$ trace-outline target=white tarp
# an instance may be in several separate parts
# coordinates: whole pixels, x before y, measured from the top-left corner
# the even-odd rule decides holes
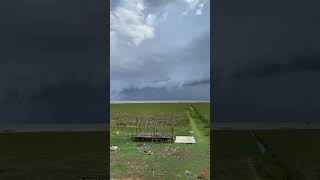
[[[195,143],[195,139],[194,136],[176,136],[175,143],[179,143],[194,144]]]

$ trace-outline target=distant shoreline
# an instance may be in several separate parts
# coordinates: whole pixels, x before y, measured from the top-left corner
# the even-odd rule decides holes
[[[302,122],[304,121],[298,122],[287,121],[277,122],[234,122],[230,121],[228,122],[211,122],[211,130],[251,130],[249,129],[256,130],[277,130],[282,129],[280,130],[287,129],[320,129],[320,123],[318,122]]]
[[[110,104],[133,104],[138,103],[136,104],[141,103],[210,103],[210,101],[209,100],[205,101],[207,100],[146,100],[142,101],[110,101]]]
[[[0,133],[14,133],[35,132],[100,132],[107,131],[108,127],[109,128],[107,123],[94,123],[88,124],[90,123],[74,124],[61,124],[63,123],[57,124],[53,124],[33,123],[11,123],[9,124],[0,124]]]

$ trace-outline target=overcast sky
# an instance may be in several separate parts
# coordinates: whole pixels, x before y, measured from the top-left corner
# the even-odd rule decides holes
[[[209,100],[210,90],[210,0],[204,0],[111,0],[110,17],[110,78],[111,90],[110,94],[111,100]]]
[[[0,122],[105,122],[108,97],[106,70],[108,60],[106,50],[107,46],[105,17],[107,13],[104,0],[89,1],[85,0],[44,0],[20,1],[0,0],[1,24],[0,37]]]
[[[216,79],[214,91],[215,107],[214,120],[220,121],[227,120],[279,121],[303,121],[310,120],[319,121],[320,117],[319,103],[320,99],[320,43],[320,26],[319,22],[320,16],[320,2],[315,0],[297,1],[298,0],[285,1],[271,0],[267,1],[245,0],[218,0],[213,10],[215,25],[215,43],[214,60],[215,66],[214,71]]]

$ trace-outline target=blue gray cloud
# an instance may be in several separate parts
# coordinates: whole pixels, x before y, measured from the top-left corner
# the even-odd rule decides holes
[[[130,100],[134,99],[147,100],[154,100],[159,99],[163,100],[178,99],[209,99],[210,91],[209,85],[210,71],[210,1],[206,0],[176,0],[172,1],[162,0],[158,1],[144,0],[119,0],[111,2],[112,6],[110,10],[110,49],[111,61],[110,65],[111,100]]]
[[[214,90],[215,106],[214,120],[221,121],[273,121],[319,121],[320,116],[319,105],[320,98],[319,94],[320,88],[318,81],[320,76],[319,45],[320,38],[319,33],[320,27],[318,21],[320,14],[318,10],[319,1],[311,0],[305,3],[296,0],[290,1],[290,3],[273,0],[269,1],[261,1],[247,0],[220,1],[215,4],[215,46],[215,86]]]

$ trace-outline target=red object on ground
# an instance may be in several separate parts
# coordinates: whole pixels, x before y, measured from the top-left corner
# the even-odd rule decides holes
[[[201,175],[204,179],[206,177],[206,173],[204,168],[202,168],[202,172]]]

